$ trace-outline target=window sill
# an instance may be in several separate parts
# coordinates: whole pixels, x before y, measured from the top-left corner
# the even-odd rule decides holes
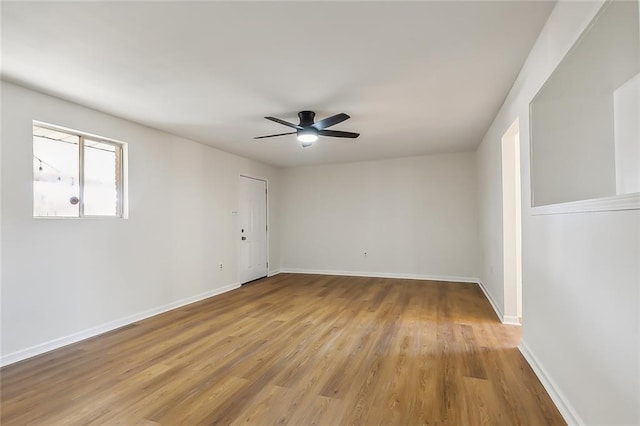
[[[81,217],[61,216],[32,216],[33,219],[40,220],[109,220],[128,219],[128,217],[122,216],[123,217],[117,216],[85,216]]]
[[[549,205],[532,207],[531,211],[532,215],[546,215],[576,213],[597,212],[609,211],[632,210],[640,209],[640,193],[634,193],[632,194],[627,194],[588,200],[583,200]]]

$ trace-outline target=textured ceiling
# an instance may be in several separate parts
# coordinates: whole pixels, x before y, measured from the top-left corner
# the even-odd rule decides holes
[[[231,152],[279,166],[288,166],[388,158],[432,153],[471,150],[477,146],[507,94],[554,3],[540,1],[446,2],[2,2],[2,78],[7,80]],[[296,112],[303,109],[315,110],[319,119],[344,111],[353,117],[331,129],[361,132],[361,137],[354,140],[323,138],[311,148],[302,149],[293,136],[254,141],[253,136],[285,132],[287,128],[261,118],[270,115],[297,122]]]

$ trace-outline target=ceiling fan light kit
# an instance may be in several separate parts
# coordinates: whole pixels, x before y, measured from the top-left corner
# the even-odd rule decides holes
[[[315,114],[313,111],[302,111],[298,113],[299,121],[298,125],[273,117],[264,117],[269,120],[297,130],[296,131],[271,135],[255,137],[254,139],[260,139],[295,134],[303,147],[307,147],[312,146],[313,142],[317,141],[319,136],[324,136],[342,138],[357,138],[359,133],[331,130],[326,130],[327,128],[340,123],[350,118],[350,116],[344,113],[337,114],[333,116],[324,119],[318,122],[314,122]]]
[[[302,129],[303,130],[298,130],[297,135],[298,142],[299,141],[303,143],[307,143],[311,144],[314,142],[318,140],[318,131],[311,127],[310,128]]]

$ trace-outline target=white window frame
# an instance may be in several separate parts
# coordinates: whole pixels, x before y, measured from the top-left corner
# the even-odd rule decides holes
[[[35,120],[32,123],[32,128],[35,126],[55,131],[66,133],[79,138],[78,149],[79,149],[78,164],[78,181],[79,191],[78,216],[32,216],[36,219],[75,219],[98,218],[128,218],[127,191],[127,160],[128,154],[127,143],[113,139],[100,136],[93,134]],[[117,193],[116,210],[116,215],[84,215],[84,152],[86,139],[97,142],[114,146],[115,150],[116,164],[116,189]],[[32,131],[32,151],[33,149],[33,129]],[[32,189],[32,204],[33,202],[33,187]],[[34,178],[32,175],[32,182]]]

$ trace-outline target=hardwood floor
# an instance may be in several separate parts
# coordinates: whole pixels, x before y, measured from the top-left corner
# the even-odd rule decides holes
[[[517,348],[519,328],[500,324],[478,285],[370,278],[281,274],[235,290],[1,369],[1,424],[6,425],[41,424],[83,424],[172,425],[176,424],[325,425],[357,424],[370,425],[557,425],[566,424]]]

